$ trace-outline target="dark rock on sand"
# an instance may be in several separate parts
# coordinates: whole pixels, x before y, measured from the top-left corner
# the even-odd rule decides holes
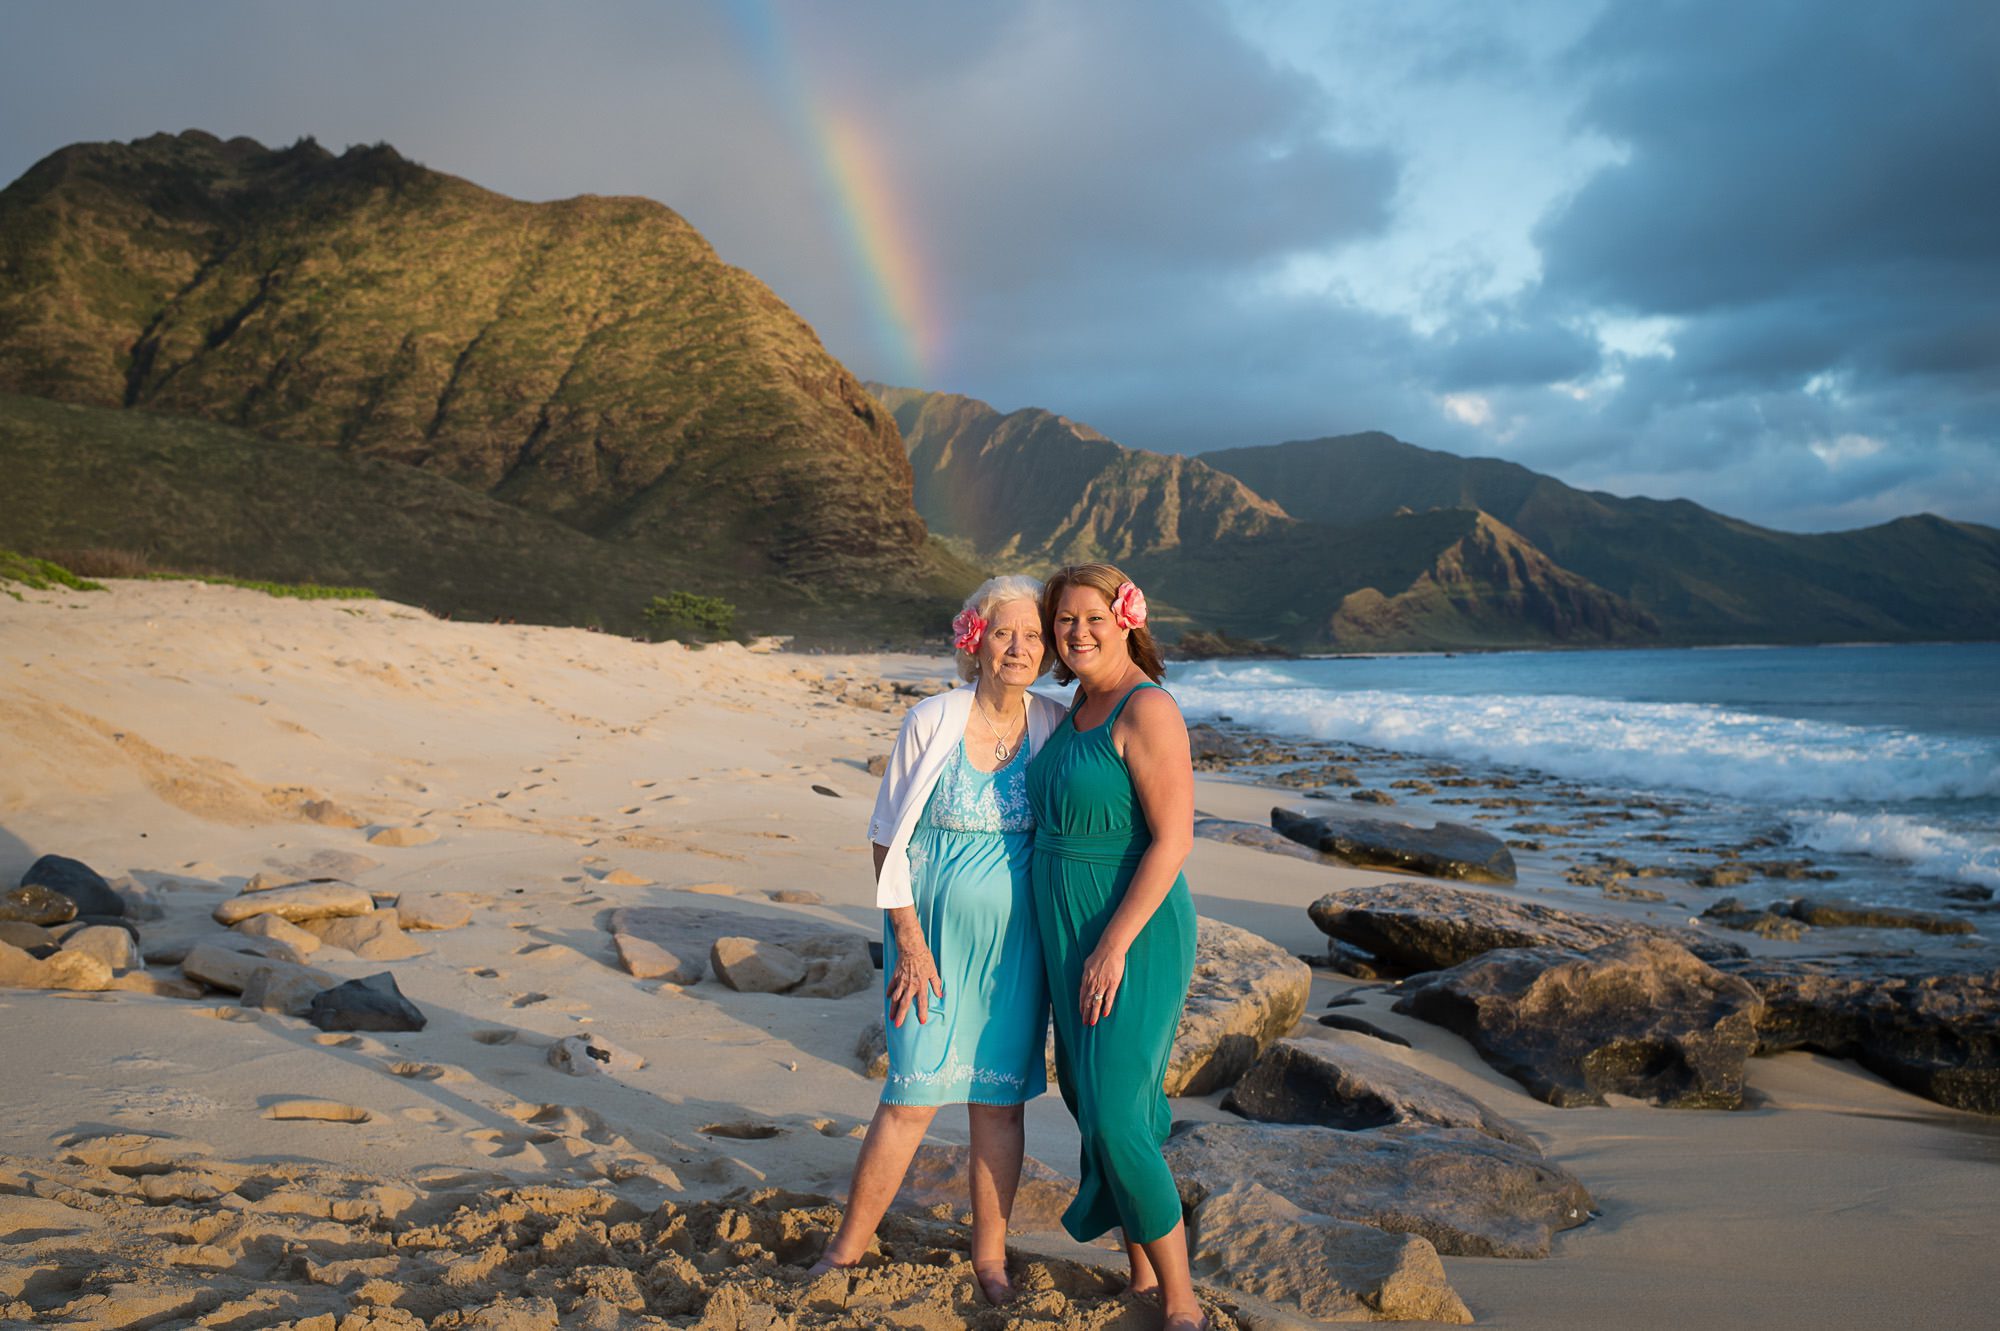
[[[1304,1210],[1265,1187],[1254,1183],[1209,1194],[1192,1212],[1189,1253],[1196,1276],[1301,1312],[1318,1322],[1395,1321],[1470,1324],[1473,1317],[1448,1282],[1435,1246],[1417,1234],[1397,1234]]]
[[[1412,1047],[1410,1041],[1400,1035],[1386,1030],[1363,1018],[1337,1013],[1328,1013],[1318,1017],[1318,1024],[1328,1028],[1360,1035],[1406,1049]]]
[[[1757,1046],[1756,1022],[1764,1006],[1756,991],[1739,977],[1723,974],[1672,942],[1636,938],[1616,941],[1581,954],[1556,948],[1505,949],[1406,983],[1394,1010],[1429,1020],[1460,1034],[1496,1069],[1518,1080],[1535,1096],[1557,1106],[1602,1105],[1610,1092],[1678,1108],[1737,1108],[1742,1104],[1744,1063]]]
[[[1283,808],[1272,809],[1271,824],[1279,832],[1311,848],[1360,867],[1392,868],[1439,878],[1509,885],[1517,880],[1513,857],[1503,841],[1479,829],[1443,821],[1427,829],[1396,821],[1345,814],[1308,817]]]
[[[1205,917],[1198,917],[1195,968],[1166,1072],[1165,1087],[1167,1095],[1200,1095],[1232,1084],[1272,1042],[1286,1035],[1303,1015],[1312,978],[1309,967],[1273,943],[1243,929]]]
[[[2000,970],[1938,972],[1938,962],[1915,958],[1832,957],[1805,959],[1752,958],[1723,963],[1721,968],[1751,984],[1765,1002],[1757,1031],[1760,1054],[1804,1048],[1853,1061],[1897,1086],[1955,1108],[2000,1116]]]
[[[1386,964],[1410,972],[1442,969],[1502,948],[1555,947],[1582,952],[1622,938],[1654,938],[1671,941],[1707,960],[1745,955],[1743,947],[1684,928],[1664,928],[1633,921],[1575,913],[1479,891],[1422,883],[1379,883],[1323,895],[1308,908],[1314,923],[1333,939],[1355,946]]]
[[[42,856],[34,862],[20,880],[21,887],[39,886],[61,894],[75,902],[78,915],[118,917],[125,913],[125,902],[101,875],[79,860],[51,854]]]
[[[401,993],[392,974],[386,971],[360,979],[351,980],[322,991],[312,999],[307,1016],[311,1023],[324,1031],[422,1031],[428,1023],[422,1011]]]
[[[1399,1126],[1356,1132],[1306,1125],[1212,1123],[1177,1127],[1164,1149],[1186,1207],[1196,1209],[1209,1197],[1249,1183],[1263,1186],[1305,1211],[1370,1225],[1386,1231],[1421,1235],[1445,1255],[1536,1258],[1548,1256],[1553,1233],[1585,1223],[1593,1203],[1579,1180],[1535,1151],[1469,1129]]]
[[[51,889],[37,885],[24,885],[10,890],[0,897],[0,921],[14,921],[46,926],[68,922],[78,914],[76,903],[70,898]]]
[[[1244,758],[1245,748],[1240,740],[1207,724],[1197,724],[1187,727],[1192,760],[1198,764],[1206,764],[1211,767],[1222,766]]]
[[[1194,836],[1220,841],[1323,864],[1340,862],[1291,839],[1269,827],[1254,823],[1209,817],[1197,817],[1194,826]]]
[[[1223,1100],[1223,1107],[1255,1121],[1302,1124],[1356,1130],[1403,1124],[1472,1129],[1537,1152],[1541,1150],[1524,1129],[1446,1083],[1410,1067],[1360,1040],[1287,1038],[1269,1048]]]

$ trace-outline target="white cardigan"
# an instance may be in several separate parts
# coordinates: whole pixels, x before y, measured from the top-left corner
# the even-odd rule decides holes
[[[888,762],[869,825],[869,840],[888,849],[877,884],[877,905],[885,910],[915,904],[906,847],[950,756],[963,737],[973,711],[974,685],[967,684],[920,701],[908,711]],[[1027,744],[1031,757],[1068,713],[1060,702],[1029,692],[1027,696],[1028,725]]]

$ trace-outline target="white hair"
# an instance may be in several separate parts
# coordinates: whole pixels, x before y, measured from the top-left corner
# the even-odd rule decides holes
[[[964,602],[962,609],[971,611],[990,624],[997,609],[1006,604],[1021,600],[1033,602],[1039,611],[1043,584],[1039,580],[1023,575],[1001,575],[983,582]],[[976,676],[976,658],[972,653],[954,650],[957,675],[964,681],[972,681]],[[1052,656],[1045,650],[1043,668],[1047,668]]]

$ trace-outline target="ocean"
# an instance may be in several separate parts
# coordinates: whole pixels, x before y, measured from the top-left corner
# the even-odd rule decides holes
[[[1658,858],[1748,838],[1840,873],[1835,883],[1768,883],[1735,894],[1748,900],[1810,890],[1870,902],[1946,909],[2000,888],[2000,643],[1492,653],[1189,663],[1173,668],[1167,682],[1191,722],[1223,720],[1286,737],[1342,743],[1400,757],[1410,777],[1441,761],[1521,780],[1524,790],[1562,788],[1609,800],[1671,800],[1672,814],[1643,830],[1633,824],[1595,829],[1562,848]],[[1465,813],[1438,807],[1438,814],[1468,820]]]

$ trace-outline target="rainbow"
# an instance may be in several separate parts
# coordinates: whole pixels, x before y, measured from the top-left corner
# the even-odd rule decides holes
[[[813,96],[771,0],[724,0],[722,6],[750,59],[773,94],[791,134],[814,165],[816,184],[836,228],[882,364],[882,377],[910,387],[929,387],[943,347],[943,324],[926,295],[935,285],[926,281],[921,260],[922,249],[910,227],[883,153],[858,114],[833,107]]]

